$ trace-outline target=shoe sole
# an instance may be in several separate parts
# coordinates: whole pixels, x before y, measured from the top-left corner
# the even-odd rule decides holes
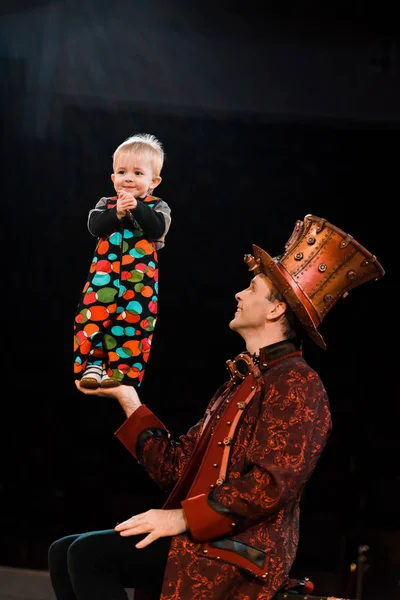
[[[82,378],[80,381],[80,387],[87,389],[96,389],[99,387],[99,383],[96,379],[87,377],[89,378]]]
[[[102,388],[111,388],[118,387],[121,385],[120,382],[119,382],[115,380],[109,379],[101,383],[100,386]]]

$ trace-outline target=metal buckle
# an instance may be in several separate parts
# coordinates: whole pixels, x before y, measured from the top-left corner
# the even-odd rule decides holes
[[[240,353],[234,360],[230,360],[226,361],[227,368],[229,372],[231,380],[235,382],[240,380],[244,380],[252,372],[255,378],[262,376],[258,366],[248,354]]]

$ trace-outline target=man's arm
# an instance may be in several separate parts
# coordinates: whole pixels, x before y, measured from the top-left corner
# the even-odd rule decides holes
[[[116,398],[126,414],[127,418],[115,434],[118,439],[146,470],[150,477],[163,489],[171,488],[179,478],[187,464],[191,456],[201,430],[201,422],[198,423],[176,441],[172,440],[168,431],[162,422],[141,402],[137,393],[133,386],[122,385],[114,388],[98,388],[94,390],[86,389],[80,387],[79,381],[75,381],[77,389],[88,395],[96,395],[104,397],[112,397]]]
[[[160,537],[166,537],[180,534],[188,529],[187,523],[183,509],[166,510],[158,509],[153,509],[144,513],[138,514],[123,522],[118,524],[114,529],[123,537],[147,533],[147,536],[137,543],[136,547],[139,549],[144,548]],[[78,390],[87,395],[96,395],[104,397],[112,397],[116,398],[123,409],[127,418],[131,417],[138,408],[143,406],[134,387],[121,385],[115,388],[99,388],[92,390],[81,387],[79,381],[75,381]]]

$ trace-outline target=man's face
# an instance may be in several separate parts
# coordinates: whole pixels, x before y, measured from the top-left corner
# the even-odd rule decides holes
[[[252,330],[256,331],[264,329],[267,318],[277,301],[272,302],[268,300],[271,290],[271,284],[267,278],[262,275],[257,275],[252,279],[248,288],[236,294],[235,297],[238,303],[234,318],[229,325],[231,329],[240,333]]]

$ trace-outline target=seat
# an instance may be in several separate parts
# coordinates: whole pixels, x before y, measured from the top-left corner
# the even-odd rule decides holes
[[[338,598],[331,596],[311,595],[314,590],[314,585],[307,577],[303,580],[290,580],[289,584],[285,590],[281,590],[274,596],[273,600],[350,600],[352,599]]]

